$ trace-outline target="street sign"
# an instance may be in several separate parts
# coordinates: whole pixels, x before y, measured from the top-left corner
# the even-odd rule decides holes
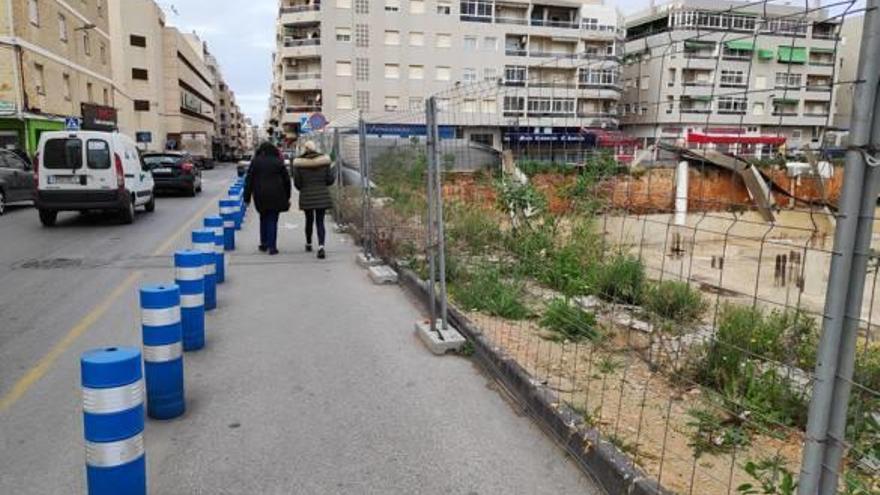
[[[311,132],[312,131],[312,127],[309,121],[309,117],[304,116],[300,118],[300,133],[303,134],[307,134]]]
[[[141,143],[152,143],[152,133],[150,132],[137,132],[136,135],[136,142]]]
[[[76,117],[69,117],[65,119],[65,129],[69,131],[76,131],[80,130],[81,126],[81,120]]]

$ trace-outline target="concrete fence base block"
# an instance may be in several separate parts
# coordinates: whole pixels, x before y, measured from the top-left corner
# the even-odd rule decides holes
[[[369,256],[363,253],[359,253],[356,257],[356,262],[359,267],[364,268],[368,268],[380,265],[382,264],[382,260],[371,256]]]
[[[442,321],[438,320],[432,329],[429,321],[420,321],[415,324],[415,330],[419,337],[432,353],[436,355],[443,355],[450,351],[457,351],[466,343],[466,339],[455,329],[447,325],[446,329],[442,329]]]
[[[398,274],[393,269],[386,265],[371,266],[368,271],[370,279],[377,285],[394,285],[398,283]]]

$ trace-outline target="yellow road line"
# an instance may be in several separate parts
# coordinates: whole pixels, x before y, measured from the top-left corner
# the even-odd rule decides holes
[[[15,384],[10,391],[0,398],[0,413],[4,412],[28,392],[31,387],[46,374],[55,362],[71,345],[100,319],[125,292],[133,287],[136,282],[143,276],[143,271],[135,271],[114,288],[108,296],[92,309],[59,341],[31,368]],[[213,206],[217,204],[218,195],[196,213],[193,219],[189,220],[160,245],[152,255],[157,256],[164,254],[194,223],[201,220],[203,215]]]

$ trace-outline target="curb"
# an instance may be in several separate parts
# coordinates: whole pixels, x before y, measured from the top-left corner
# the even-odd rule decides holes
[[[475,346],[474,356],[483,368],[502,383],[539,425],[557,441],[573,459],[584,473],[596,482],[609,494],[648,495],[669,495],[673,494],[648,477],[623,453],[614,444],[602,439],[598,430],[589,426],[572,410],[567,406],[560,404],[555,392],[532,379],[526,370],[515,361],[506,357],[484,336],[482,331],[454,305],[449,304],[449,320]],[[425,308],[429,308],[427,285],[412,270],[398,266],[400,285],[416,296]]]

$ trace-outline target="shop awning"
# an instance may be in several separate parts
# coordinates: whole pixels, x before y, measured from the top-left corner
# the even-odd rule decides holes
[[[754,40],[732,40],[725,43],[726,47],[730,49],[744,51],[754,51]]]
[[[764,60],[772,60],[775,56],[775,51],[771,49],[759,49],[758,51],[758,55],[759,59]]]
[[[807,49],[803,47],[779,46],[778,49],[778,61],[788,63],[806,63],[807,59]]]
[[[761,144],[777,146],[785,144],[786,140],[785,136],[767,135],[722,134],[710,134],[694,132],[688,132],[687,139],[688,143],[705,144]]]
[[[640,142],[638,138],[631,137],[619,131],[591,130],[585,132],[596,136],[596,146],[603,147],[628,146],[632,146],[636,145]]]

